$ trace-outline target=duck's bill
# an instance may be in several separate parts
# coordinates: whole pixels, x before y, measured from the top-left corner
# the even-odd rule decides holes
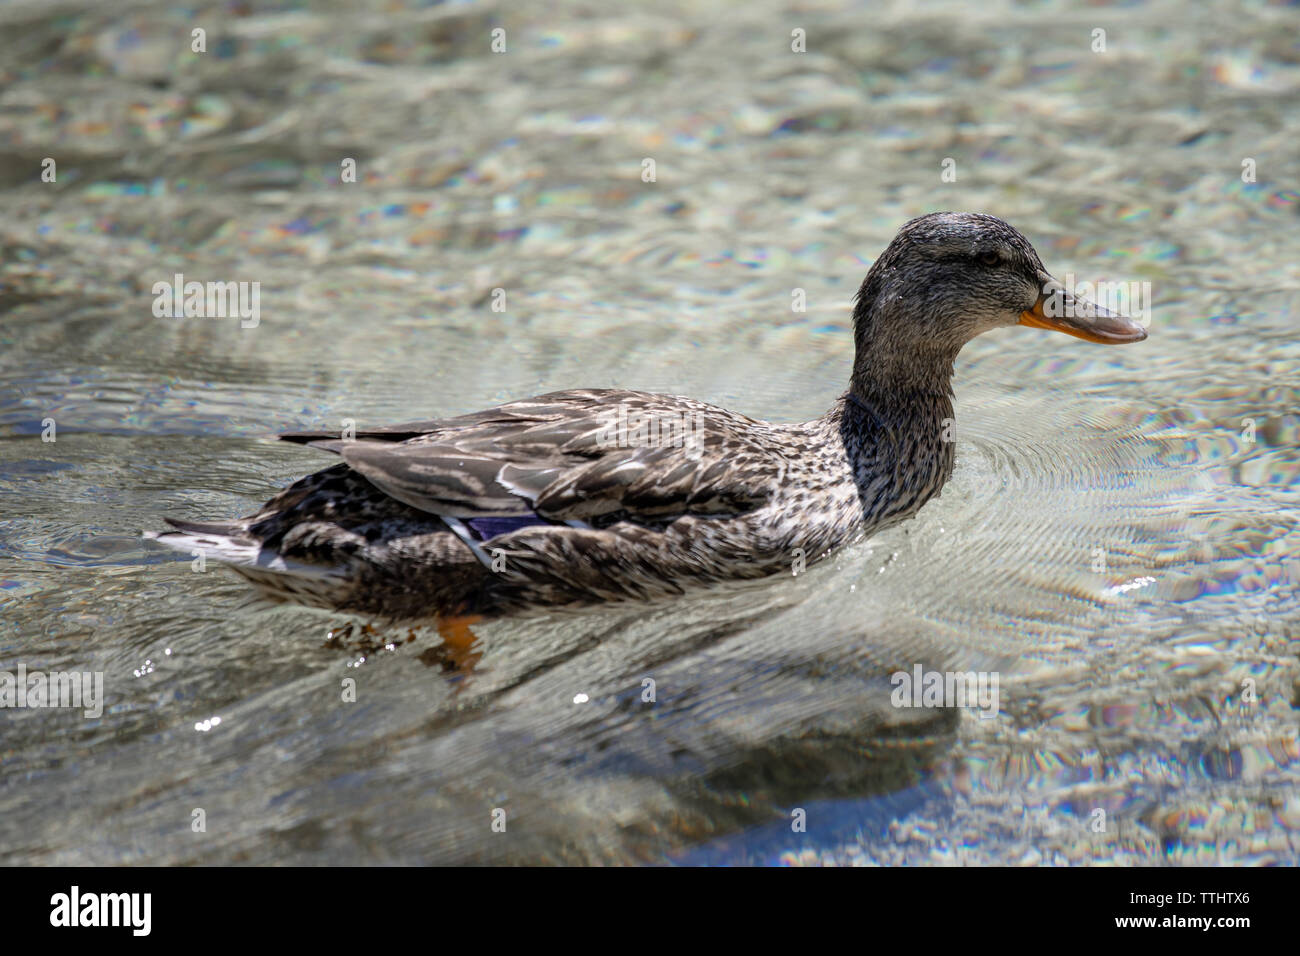
[[[1021,313],[1020,325],[1059,331],[1088,341],[1105,344],[1122,344],[1143,341],[1148,333],[1136,320],[1110,311],[1088,300],[1077,297],[1056,282],[1046,286],[1032,309]]]

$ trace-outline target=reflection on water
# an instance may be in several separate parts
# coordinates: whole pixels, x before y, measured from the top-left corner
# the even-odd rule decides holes
[[[487,861],[1229,863],[1300,862],[1300,565],[1296,270],[1300,249],[1294,8],[1144,4],[1080,12],[1045,3],[1006,17],[945,3],[788,11],[769,3],[610,14],[575,4],[461,6],[245,3],[208,22],[208,53],[189,54],[190,19],[160,2],[114,11],[89,3],[0,7],[0,180],[7,210],[0,231],[0,623],[4,668],[103,671],[108,704],[99,720],[60,710],[6,710],[0,718],[0,853],[7,862],[350,862]],[[792,420],[819,414],[848,380],[848,301],[866,267],[907,217],[940,208],[995,212],[1022,229],[1058,275],[1151,283],[1157,302],[1147,343],[1115,351],[1023,328],[993,333],[967,347],[957,368],[957,473],[918,519],[795,577],[664,605],[493,623],[471,678],[425,665],[431,634],[386,633],[365,645],[325,646],[342,617],[252,604],[242,583],[142,543],[163,516],[241,515],[325,458],[264,439],[273,431],[450,414],[559,387],[616,385],[691,394],[758,416]],[[889,674],[914,667],[998,671],[1001,716],[891,707]],[[178,273],[202,281],[259,281],[262,320],[154,318],[152,286]],[[788,53],[792,28],[807,29],[808,53]],[[1109,53],[1090,50],[1096,26],[1108,29]],[[939,181],[943,158],[956,159],[957,182]],[[489,50],[494,26],[506,29],[507,52]],[[44,158],[57,160],[57,182],[39,181]],[[340,182],[343,159],[356,160],[357,182]],[[1256,160],[1257,182],[1240,181],[1244,157]]]

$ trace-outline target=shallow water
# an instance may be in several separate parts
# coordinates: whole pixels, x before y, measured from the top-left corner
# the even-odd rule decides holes
[[[243,3],[201,24],[160,2],[16,2],[0,11],[0,659],[6,669],[103,671],[107,704],[98,720],[55,708],[0,713],[0,857],[9,863],[466,861],[1300,863],[1300,410],[1298,386],[1300,12],[1293,6],[1134,4],[1111,10],[1050,4],[670,5],[636,13],[583,4]],[[845,386],[851,359],[848,302],[869,263],[907,218],[940,208],[990,211],[1022,229],[1057,276],[1150,282],[1156,302],[1147,343],[1113,350],[1023,327],[991,333],[968,346],[957,365],[957,472],[917,519],[793,578],[653,607],[499,622],[484,629],[485,656],[467,679],[424,664],[433,636],[365,651],[325,646],[343,616],[251,604],[242,582],[141,540],[162,518],[239,516],[328,457],[269,440],[275,431],[428,418],[563,387],[616,385],[694,395],[760,417],[795,421],[819,414]],[[1001,714],[892,708],[888,674],[914,665],[998,671]],[[261,282],[261,320],[154,318],[152,286],[180,271],[188,278]],[[187,52],[193,26],[208,29],[208,54]],[[341,158],[357,160],[357,183],[339,183]],[[808,53],[789,52],[793,28],[807,30]],[[940,182],[942,158],[956,158],[957,182]],[[57,182],[39,182],[43,158],[57,160]],[[489,52],[495,26],[506,29],[507,53]],[[1240,181],[1244,157],[1257,161],[1257,183]],[[1108,52],[1089,49],[1096,27],[1107,29]]]

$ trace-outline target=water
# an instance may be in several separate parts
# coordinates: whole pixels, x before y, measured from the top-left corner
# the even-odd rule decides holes
[[[200,23],[162,2],[13,2],[0,7],[0,657],[6,669],[103,671],[107,704],[98,720],[67,710],[7,710],[0,717],[0,854],[7,863],[515,862],[1300,863],[1300,493],[1297,315],[1300,46],[1294,5],[1138,3],[1112,9],[1045,4],[659,5],[650,13],[570,2],[494,5],[238,3]],[[957,371],[957,471],[917,519],[796,577],[660,606],[500,622],[483,629],[486,653],[469,679],[427,665],[431,634],[382,633],[373,649],[325,645],[345,616],[251,604],[243,583],[140,540],[166,516],[219,518],[242,514],[328,458],[268,439],[276,431],[447,415],[560,387],[613,385],[688,394],[773,420],[816,416],[845,387],[851,358],[847,303],[867,267],[906,218],[937,208],[994,212],[1024,231],[1056,274],[1151,283],[1156,303],[1148,342],[1112,350],[1021,327],[987,335],[964,350]],[[891,708],[889,673],[913,665],[998,671],[1001,716]],[[154,318],[152,286],[181,272],[187,279],[260,282],[261,320]],[[190,30],[202,25],[209,52],[189,53]],[[356,159],[357,183],[339,183],[341,159]],[[490,53],[491,28],[506,29],[507,52]],[[806,29],[808,53],[790,53],[792,29]],[[943,158],[956,159],[957,182],[939,181]],[[57,182],[38,179],[45,157],[57,160]],[[1257,182],[1242,183],[1242,159],[1255,159]]]

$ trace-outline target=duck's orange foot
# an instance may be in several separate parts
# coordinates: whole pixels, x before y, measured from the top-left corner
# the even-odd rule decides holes
[[[345,647],[347,642],[352,636],[355,628],[353,622],[348,622],[341,626],[331,628],[327,633],[323,646],[332,649],[340,649]]]
[[[479,614],[458,616],[443,616],[438,618],[437,630],[444,643],[420,655],[420,659],[428,665],[439,664],[447,671],[458,671],[465,674],[470,673],[482,656],[482,651],[474,649],[479,640],[472,630],[472,625],[484,620]]]

